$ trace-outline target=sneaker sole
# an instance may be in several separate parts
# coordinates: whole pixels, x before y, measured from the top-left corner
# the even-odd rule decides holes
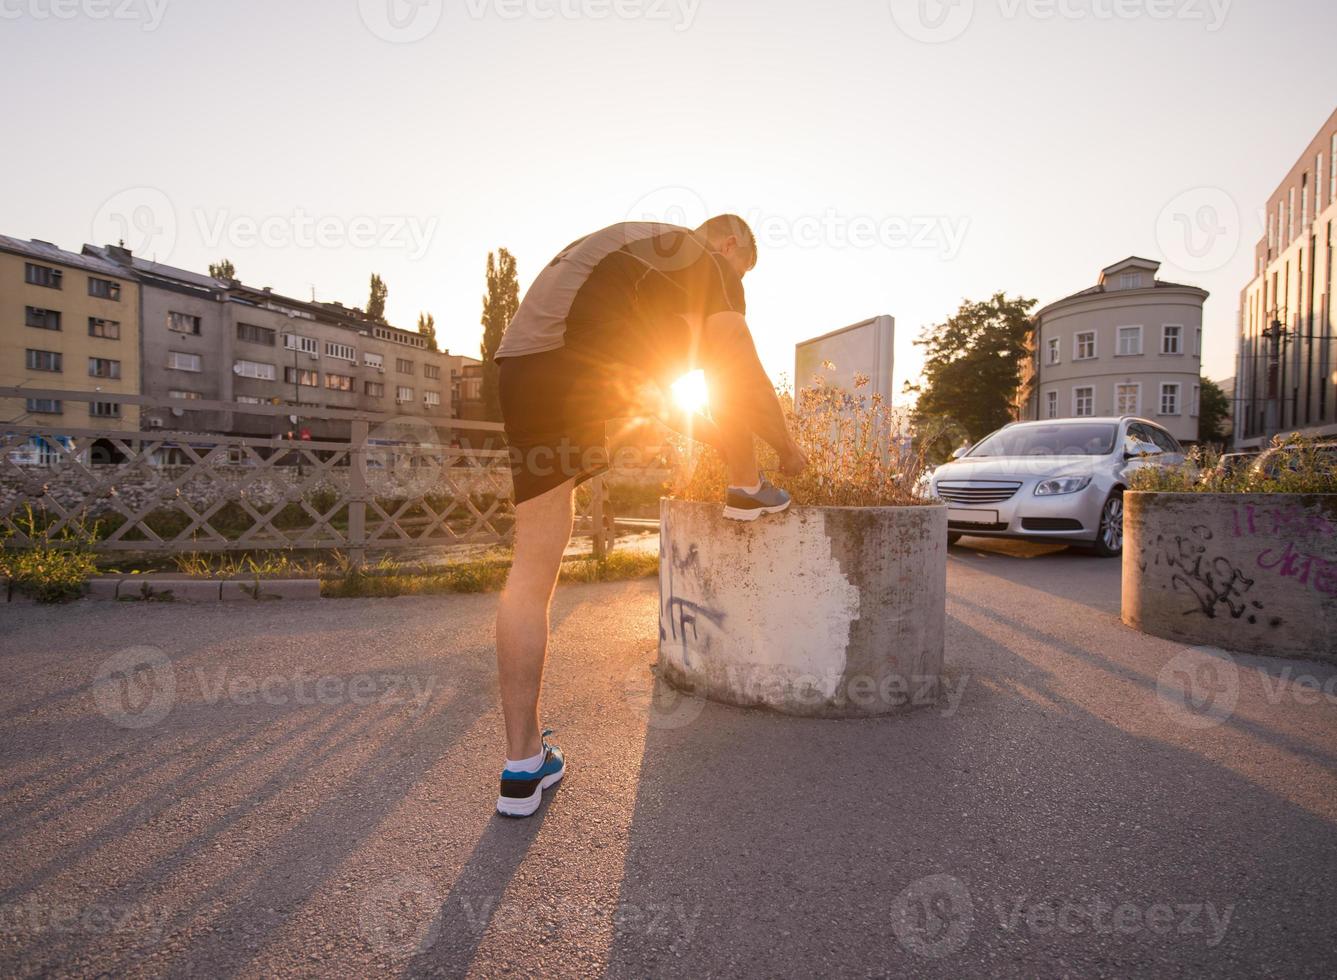
[[[752,522],[763,516],[783,512],[788,509],[792,501],[786,501],[783,505],[746,509],[725,506],[723,515],[726,519],[741,522]]]
[[[498,797],[496,808],[499,814],[510,817],[527,817],[535,813],[541,804],[543,791],[559,782],[563,778],[565,771],[564,765],[561,770],[543,778],[540,785],[530,797],[522,798]]]

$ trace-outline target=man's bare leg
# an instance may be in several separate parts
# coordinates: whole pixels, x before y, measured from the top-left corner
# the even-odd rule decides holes
[[[496,643],[501,699],[505,721],[508,759],[527,759],[537,754],[542,749],[538,706],[548,640],[550,603],[560,569],[561,559],[572,533],[574,479],[516,507],[514,558],[497,610]]]
[[[760,481],[760,471],[755,452],[755,443],[753,433],[745,426],[737,423],[734,417],[726,415],[717,421],[722,441],[722,448],[729,474],[729,486],[748,488],[755,487]]]

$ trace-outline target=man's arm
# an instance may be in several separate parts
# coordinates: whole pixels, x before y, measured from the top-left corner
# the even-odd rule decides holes
[[[702,339],[702,361],[713,403],[720,418],[746,427],[774,448],[779,453],[782,470],[795,475],[805,468],[806,460],[790,433],[772,383],[760,361],[745,318],[739,313],[724,312],[711,315],[705,320]]]

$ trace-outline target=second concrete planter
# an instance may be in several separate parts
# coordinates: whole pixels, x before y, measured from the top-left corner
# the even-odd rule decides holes
[[[746,525],[724,520],[720,503],[661,501],[660,619],[659,670],[669,683],[711,699],[807,716],[852,717],[882,715],[934,702],[938,694],[944,647],[947,534],[946,508],[940,505],[868,508],[802,507]]]

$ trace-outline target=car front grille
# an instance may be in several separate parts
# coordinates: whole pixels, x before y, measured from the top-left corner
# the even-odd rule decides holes
[[[1030,531],[1083,531],[1083,525],[1079,520],[1067,518],[1043,518],[1030,517],[1022,519],[1022,529]]]
[[[942,499],[949,502],[967,505],[986,505],[1002,503],[1012,498],[1020,487],[1021,482],[959,482],[955,483],[938,483],[937,488],[937,495]]]

